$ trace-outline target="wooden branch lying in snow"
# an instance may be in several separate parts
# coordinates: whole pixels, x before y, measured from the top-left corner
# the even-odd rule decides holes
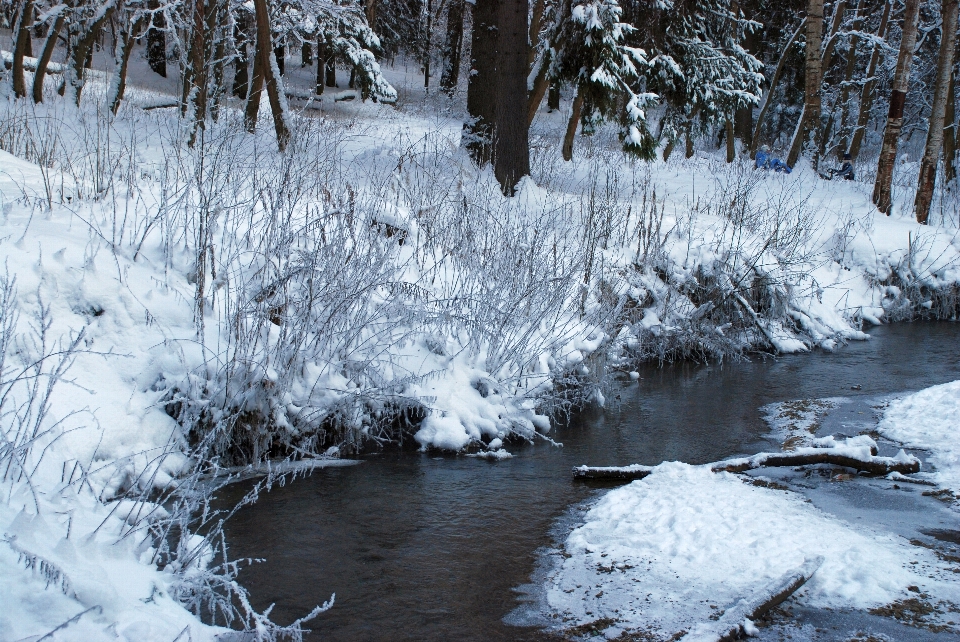
[[[887,475],[891,473],[909,474],[920,472],[920,460],[901,450],[896,457],[880,457],[872,455],[868,448],[836,447],[838,448],[801,448],[791,452],[777,453],[761,453],[749,457],[727,460],[707,465],[715,472],[727,471],[737,473],[764,467],[786,467],[819,464],[826,464],[851,468],[872,475]],[[580,466],[573,469],[575,479],[586,480],[631,481],[645,478],[653,471],[653,467],[637,465],[620,467],[600,467]]]
[[[752,628],[752,621],[761,617],[771,609],[782,603],[806,583],[819,568],[824,560],[823,556],[805,560],[802,565],[770,583],[751,596],[740,600],[728,608],[717,621],[702,623],[696,626],[682,638],[680,642],[722,642],[739,639],[741,633],[749,633],[748,628]]]
[[[2,49],[0,56],[6,69],[12,69],[13,61],[13,53]],[[27,71],[36,71],[38,62],[37,58],[24,56],[24,69]],[[48,74],[63,74],[63,65],[58,63],[49,63],[46,72]]]

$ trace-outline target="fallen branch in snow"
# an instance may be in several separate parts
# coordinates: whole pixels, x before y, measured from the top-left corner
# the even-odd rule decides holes
[[[682,638],[680,642],[723,642],[739,639],[742,633],[752,633],[752,621],[761,617],[767,612],[787,599],[807,582],[823,563],[823,556],[807,560],[798,568],[791,571],[770,583],[750,597],[744,598],[725,610],[722,616],[716,621],[699,624]]]
[[[5,69],[12,69],[13,61],[13,53],[4,50],[0,52]],[[37,58],[25,56],[23,64],[26,71],[36,71],[38,62]],[[63,74],[63,65],[58,63],[49,63],[45,73],[52,74]]]
[[[837,447],[835,448],[801,448],[791,452],[781,453],[760,453],[750,457],[727,460],[707,465],[715,472],[723,471],[737,473],[764,467],[787,467],[820,464],[826,464],[851,468],[870,475],[882,476],[893,473],[910,474],[920,472],[920,459],[901,451],[894,457],[880,457],[873,455],[868,447]],[[632,481],[642,479],[653,471],[653,467],[637,465],[620,467],[600,467],[580,466],[574,468],[574,479],[585,480]]]

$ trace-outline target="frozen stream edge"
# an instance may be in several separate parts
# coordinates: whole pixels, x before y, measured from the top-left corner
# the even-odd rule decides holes
[[[828,561],[812,581],[762,625],[758,640],[848,640],[864,631],[893,640],[958,640],[955,622],[959,620],[960,585],[950,564],[957,562],[955,543],[941,540],[957,527],[956,501],[949,506],[930,494],[930,487],[877,478],[857,478],[822,467],[753,470],[748,486],[731,475],[720,476],[683,464],[662,464],[652,478],[607,492],[598,491],[590,500],[572,508],[554,527],[555,548],[543,550],[531,584],[518,588],[526,603],[507,617],[510,624],[535,625],[585,638],[601,634],[610,639],[638,639],[630,635],[656,633],[666,640],[723,608],[805,555],[824,554]],[[868,432],[875,436],[882,410],[894,396],[785,402],[764,407],[774,441],[825,435],[850,436]],[[869,609],[898,604],[901,619],[920,615],[910,609],[924,602],[940,609],[917,620],[937,630],[908,627],[892,618],[869,614]],[[894,454],[901,445],[880,439],[881,454]],[[639,562],[646,562],[645,572],[633,571]]]

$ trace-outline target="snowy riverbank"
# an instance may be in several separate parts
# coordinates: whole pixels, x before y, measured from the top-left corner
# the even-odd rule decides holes
[[[0,114],[0,255],[4,262],[2,394],[5,437],[0,602],[23,605],[0,614],[0,637],[39,637],[65,623],[62,638],[174,639],[186,629],[194,641],[218,634],[189,612],[230,616],[229,601],[242,594],[220,544],[191,534],[220,522],[202,512],[207,498],[197,484],[208,467],[276,457],[346,453],[410,439],[419,447],[507,454],[511,441],[549,439],[551,411],[563,412],[585,401],[602,401],[603,377],[649,359],[730,356],[754,349],[792,353],[866,338],[859,324],[916,316],[955,316],[960,254],[955,230],[877,215],[862,184],[818,181],[808,170],[785,176],[756,171],[746,161],[727,165],[709,153],[665,164],[630,164],[599,134],[572,163],[563,163],[552,147],[535,158],[533,176],[513,199],[505,199],[489,172],[476,170],[458,147],[462,120],[376,105],[333,105],[323,118],[301,118],[290,154],[279,155],[268,131],[248,136],[228,109],[190,150],[174,114],[134,106],[158,104],[164,94],[132,87],[117,119],[95,109],[106,88],[93,78],[79,111],[61,101],[37,106],[3,100]],[[552,140],[561,121],[544,114],[533,135]],[[262,626],[261,616],[240,609],[246,627]],[[676,482],[693,484],[694,473],[675,470]],[[718,492],[741,482],[717,476]]]
[[[608,638],[647,634],[658,640],[711,623],[733,605],[810,560],[823,557],[821,566],[789,602],[789,609],[867,611],[931,630],[957,633],[954,623],[960,616],[960,583],[957,579],[955,547],[936,539],[945,524],[955,524],[958,505],[954,497],[926,486],[912,486],[902,475],[870,480],[830,468],[809,470],[771,469],[740,475],[712,472],[709,467],[672,462],[659,465],[645,478],[605,494],[586,512],[548,564],[541,595],[541,621],[574,634],[601,633]],[[884,402],[874,401],[880,413],[879,424],[860,418],[864,430],[877,430],[896,441],[881,447],[914,446],[929,451],[927,462],[938,469],[916,477],[937,482],[949,493],[957,472],[953,446],[958,432],[956,405],[960,395],[959,381]],[[795,450],[799,439],[822,438],[817,426],[831,412],[849,405],[850,399],[778,403],[768,416],[785,450]],[[767,623],[774,638],[787,630],[802,640],[822,639],[803,626],[782,623],[787,611]],[[915,509],[886,512],[880,506],[915,488],[906,501],[918,504]],[[859,510],[850,510],[848,502],[859,504]]]

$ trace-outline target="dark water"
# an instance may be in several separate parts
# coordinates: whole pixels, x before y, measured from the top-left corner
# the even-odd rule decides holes
[[[515,587],[530,581],[539,548],[550,544],[550,529],[569,507],[599,490],[572,482],[570,470],[573,465],[656,464],[666,459],[702,463],[761,449],[766,428],[758,409],[767,403],[800,398],[873,395],[917,389],[960,378],[960,323],[933,323],[874,327],[871,341],[852,343],[832,354],[813,354],[703,367],[684,365],[643,371],[641,380],[609,395],[607,410],[588,413],[552,434],[564,447],[543,444],[509,447],[516,457],[499,462],[452,456],[439,457],[417,453],[390,453],[369,457],[359,466],[323,470],[271,493],[237,515],[227,529],[233,557],[263,557],[268,561],[243,570],[240,580],[250,588],[257,608],[275,603],[274,620],[286,624],[336,593],[336,606],[310,624],[317,640],[543,640],[535,630],[507,626],[501,619],[518,605]],[[241,487],[227,491],[239,495]]]

